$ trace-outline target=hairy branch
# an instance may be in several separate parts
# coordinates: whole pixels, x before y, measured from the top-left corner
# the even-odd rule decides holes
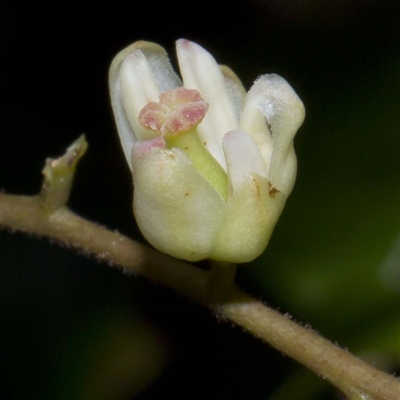
[[[238,288],[233,286],[217,301],[215,296],[210,296],[210,288],[213,272],[201,270],[185,262],[174,259],[138,243],[122,235],[79,217],[68,209],[66,205],[76,165],[86,148],[86,141],[82,137],[69,148],[64,156],[56,160],[48,160],[44,172],[44,184],[40,194],[32,197],[18,196],[0,193],[0,227],[27,232],[56,240],[123,268],[125,272],[142,275],[208,307],[221,317],[232,321],[260,339],[306,366],[341,390],[352,400],[384,400],[395,400],[400,398],[400,382],[395,378],[378,370],[347,352],[334,345],[311,330],[303,327],[251,297]]]

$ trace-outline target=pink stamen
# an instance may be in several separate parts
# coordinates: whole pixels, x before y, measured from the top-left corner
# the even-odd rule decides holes
[[[160,100],[158,103],[152,102],[148,103],[141,111],[139,115],[139,124],[146,129],[150,129],[162,135],[172,135],[187,131],[196,126],[202,121],[208,109],[208,103],[205,102],[198,91],[193,89],[188,89],[184,87],[180,87],[163,93],[159,96]]]

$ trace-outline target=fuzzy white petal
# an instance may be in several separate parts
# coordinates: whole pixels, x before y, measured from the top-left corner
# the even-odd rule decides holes
[[[259,109],[259,105],[263,98],[262,86],[256,82],[247,94],[244,102],[244,106],[239,123],[240,129],[250,134],[256,142],[259,148],[266,166],[268,167],[270,163],[273,143],[271,134],[267,125],[266,119]]]
[[[262,94],[258,107],[260,111],[265,117],[272,129],[273,144],[271,158],[268,173],[268,178],[273,185],[287,196],[289,195],[293,187],[296,175],[297,163],[293,145],[293,139],[297,131],[303,122],[305,115],[305,111],[303,103],[285,79],[275,74],[269,74],[261,76],[254,85],[258,85]]]

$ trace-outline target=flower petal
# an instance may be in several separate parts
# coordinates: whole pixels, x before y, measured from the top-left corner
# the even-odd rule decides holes
[[[144,129],[139,123],[138,118],[140,111],[150,102],[157,102],[160,94],[159,88],[156,83],[150,67],[146,58],[141,50],[135,50],[126,57],[121,66],[120,73],[120,89],[123,105],[131,126],[138,140],[147,140],[155,136],[154,132],[148,129]]]
[[[233,103],[230,96],[223,74],[220,68],[212,56],[200,46],[187,40],[179,39],[176,45],[179,64],[185,87],[196,89],[200,92],[205,101],[209,103],[209,109],[207,114],[201,124],[197,128],[201,139],[209,151],[226,171],[226,164],[223,153],[222,144],[222,139],[225,133],[238,128],[238,121]]]
[[[161,144],[154,142],[154,146],[150,147],[143,142],[136,142],[132,153],[134,188],[134,213],[141,231],[148,241],[159,250],[178,258],[195,261],[209,257],[216,231],[218,229],[225,205],[224,201],[212,187],[194,168],[187,156],[180,149],[163,149]]]
[[[305,115],[305,111],[303,103],[292,88],[285,79],[275,74],[268,74],[260,77],[255,83],[262,94],[258,107],[260,111],[265,117],[272,129],[273,144],[271,158],[268,171],[268,178],[274,187],[280,190],[288,197],[293,187],[296,175],[297,163],[293,145],[293,139],[297,131],[303,122]]]
[[[285,196],[281,193],[270,194],[270,186],[267,179],[256,174],[253,176],[247,175],[240,187],[235,190],[229,200],[218,232],[213,243],[213,250],[210,256],[211,259],[215,259],[220,261],[241,263],[251,261],[262,253],[267,245],[277,221],[283,209],[285,202]]]
[[[259,105],[263,99],[262,85],[255,83],[247,94],[244,102],[244,106],[239,123],[240,129],[250,134],[258,145],[265,164],[267,168],[269,167],[272,151],[272,145],[273,147],[272,137],[267,125],[266,119],[259,109]]]
[[[244,100],[246,95],[246,91],[240,79],[230,67],[223,65],[219,65],[220,68],[225,80],[229,94],[233,104],[236,114],[238,121],[243,109]]]
[[[131,168],[131,149],[136,140],[141,139],[154,137],[154,133],[150,131],[146,131],[137,124],[134,117],[139,107],[143,108],[146,103],[152,100],[157,101],[159,93],[176,87],[181,86],[181,81],[174,72],[171,66],[165,50],[160,46],[153,43],[142,41],[138,41],[120,52],[114,59],[111,65],[109,75],[109,81],[111,100],[117,126],[123,149],[129,165]],[[134,88],[138,90],[130,94],[125,90],[125,99],[123,99],[121,88],[121,68],[124,62],[134,52],[135,56],[126,61],[124,78],[130,88]],[[139,79],[145,79],[141,83]],[[128,107],[128,112],[124,108]],[[146,98],[147,102],[143,104]]]
[[[140,43],[140,49],[146,57],[155,80],[161,93],[182,86],[182,81],[175,72],[172,67],[167,53],[164,48],[155,43],[142,41],[137,43]]]
[[[251,175],[257,174],[266,178],[267,174],[267,168],[263,161],[260,151],[254,139],[248,134],[239,130],[228,132],[223,139],[223,147],[227,163],[229,181],[232,189],[234,191],[241,186],[246,179]]]

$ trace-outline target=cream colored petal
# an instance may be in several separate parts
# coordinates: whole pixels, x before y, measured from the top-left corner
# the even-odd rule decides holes
[[[198,127],[198,131],[201,139],[207,148],[214,157],[226,171],[226,164],[223,153],[222,146],[222,139],[225,133],[238,128],[238,121],[233,103],[222,72],[220,68],[212,56],[200,46],[187,40],[179,39],[176,45],[179,64],[185,87],[197,89],[209,104],[209,109],[206,116]]]
[[[131,73],[134,74],[138,73],[136,80],[141,78],[146,79],[142,82],[137,82],[131,86],[140,89],[138,93],[134,93],[126,96],[128,105],[130,96],[136,101],[136,95],[138,104],[143,103],[143,98],[152,93],[151,98],[158,102],[158,95],[155,94],[181,85],[181,81],[173,71],[166,53],[162,47],[153,43],[142,41],[138,41],[121,51],[114,59],[111,65],[109,73],[109,82],[111,101],[117,126],[124,152],[129,165],[131,166],[131,150],[134,142],[139,139],[149,138],[155,135],[150,132],[146,132],[134,122],[134,127],[132,127],[123,103],[120,78],[121,67],[125,59],[134,52],[138,54],[142,53],[137,63],[138,70],[132,65]],[[131,80],[128,73],[126,79]],[[126,74],[129,68],[126,68]],[[143,96],[144,92],[148,94]],[[145,61],[142,60],[144,55]],[[132,114],[130,119],[133,120]]]
[[[248,134],[241,131],[237,130],[228,132],[223,139],[223,147],[227,164],[229,181],[232,189],[234,191],[242,185],[249,175],[254,175],[255,173],[266,178],[267,174],[267,169],[264,163],[258,146],[254,139]]]
[[[149,140],[157,135],[152,130],[143,128],[139,123],[139,112],[150,102],[157,102],[159,99],[160,91],[155,80],[148,62],[141,50],[135,50],[126,57],[121,66],[120,73],[120,88],[123,106],[128,119],[137,139],[140,140]]]
[[[267,125],[266,119],[259,109],[259,105],[263,100],[263,86],[256,82],[247,94],[244,102],[244,106],[239,123],[240,129],[248,133],[253,137],[259,148],[265,165],[268,168],[271,159],[273,142],[272,141],[272,136]]]
[[[164,48],[154,43],[142,41],[140,47],[148,62],[153,75],[156,82],[160,91],[163,92],[182,86],[182,81],[175,72],[172,67],[167,53]]]
[[[238,121],[243,110],[244,100],[246,95],[246,91],[241,81],[234,71],[229,67],[224,65],[220,65],[220,68],[223,75],[233,104]]]
[[[143,143],[138,142],[134,147],[133,152],[134,206],[134,212],[141,231],[148,241],[157,249],[178,258],[195,261],[209,257],[214,237],[220,223],[221,217],[226,206],[223,200],[204,178],[196,171],[187,157],[180,149],[173,149],[169,150],[156,147],[142,149]]]
[[[262,253],[267,245],[277,221],[283,209],[285,202],[285,196],[281,193],[269,194],[270,186],[267,179],[256,174],[253,176],[247,176],[243,183],[238,189],[234,191],[228,202],[226,211],[221,222],[220,228],[214,242],[214,247],[209,258],[221,261],[239,263],[248,262],[254,259]]]
[[[293,146],[293,139],[297,131],[303,122],[305,115],[305,111],[303,103],[286,80],[275,74],[269,74],[261,77],[256,81],[255,85],[259,86],[262,93],[261,101],[259,103],[259,110],[265,117],[272,129],[273,147],[268,173],[268,178],[272,185],[288,196],[292,189],[295,181],[297,166],[296,158]]]

